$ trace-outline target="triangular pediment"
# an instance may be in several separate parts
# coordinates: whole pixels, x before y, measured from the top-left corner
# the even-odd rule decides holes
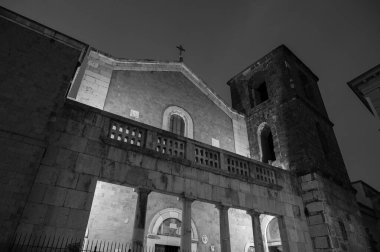
[[[231,118],[243,118],[244,116],[240,114],[227,105],[213,90],[209,88],[205,82],[196,75],[194,73],[191,69],[182,62],[168,61],[140,60],[118,59],[95,50],[91,48],[88,59],[88,66],[92,65],[96,68],[98,64],[104,64],[113,71],[133,71],[166,72],[180,72],[196,87],[205,95],[217,106],[223,111]]]

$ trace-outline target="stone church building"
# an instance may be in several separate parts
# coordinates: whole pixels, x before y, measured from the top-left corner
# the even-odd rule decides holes
[[[131,60],[114,57],[67,36],[0,7],[0,156],[0,244],[6,247],[16,234],[74,236],[83,239],[84,243],[96,240],[130,244],[148,251],[164,252],[179,251],[193,252],[220,251],[224,252],[323,251],[370,251],[357,204],[334,132],[318,87],[318,77],[285,46],[281,45],[232,77],[228,82],[231,91],[232,107],[227,104],[182,61]]]

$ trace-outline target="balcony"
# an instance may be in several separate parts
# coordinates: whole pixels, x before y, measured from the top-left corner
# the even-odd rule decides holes
[[[118,148],[142,152],[155,157],[181,163],[190,166],[210,172],[269,187],[276,189],[280,189],[279,176],[286,171],[258,161],[191,139],[126,118],[82,104],[72,100],[68,100],[66,104],[72,106],[81,107],[94,112],[99,113],[107,119],[103,127],[102,140],[107,144]]]

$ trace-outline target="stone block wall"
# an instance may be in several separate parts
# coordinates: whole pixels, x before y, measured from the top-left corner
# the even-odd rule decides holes
[[[255,159],[260,160],[261,156],[259,144],[258,132],[261,124],[265,123],[269,126],[273,135],[274,150],[276,157],[276,161],[273,165],[296,171],[300,174],[316,170],[324,173],[326,177],[332,177],[341,184],[349,187],[349,179],[347,173],[332,126],[323,103],[317,84],[318,78],[293,54],[284,46],[280,46],[256,62],[247,69],[229,81],[234,108],[247,115],[247,126],[251,156]],[[264,79],[266,83],[269,99],[251,108],[249,97],[249,86]],[[305,75],[313,93],[313,99],[309,98],[305,95],[302,81],[300,75]]]
[[[86,231],[86,237],[91,241],[98,240],[121,243],[123,244],[130,243],[132,236],[137,197],[137,193],[134,192],[132,188],[124,186],[98,181],[96,188]]]
[[[120,71],[113,71],[113,73],[105,104],[104,110],[124,117],[129,118],[131,110],[139,111],[139,116],[136,120],[158,128],[162,128],[164,118],[163,115],[166,108],[170,106],[177,106],[188,112],[193,122],[193,131],[194,139],[211,145],[213,138],[219,140],[220,144],[220,148],[235,152],[233,127],[231,118],[219,108],[206,96],[189,80],[180,72],[168,71],[155,72],[141,71]]]
[[[172,62],[138,61],[117,59],[99,52],[92,48],[86,57],[85,61],[75,80],[68,97],[88,105],[159,128],[163,128],[165,123],[164,112],[168,107],[173,106],[179,107],[188,113],[192,120],[194,126],[190,137],[207,144],[212,144],[212,139],[219,140],[219,147],[246,156],[250,155],[246,124],[244,116],[231,109],[212,91],[182,63]]]
[[[47,149],[40,164],[36,179],[30,195],[36,195],[29,198],[18,230],[25,232],[59,234],[69,234],[84,238],[97,180],[134,187],[145,187],[154,191],[172,195],[186,195],[195,199],[216,204],[223,203],[239,209],[259,209],[267,213],[283,216],[287,226],[286,230],[291,251],[309,251],[309,241],[304,233],[308,233],[305,216],[298,210],[303,208],[302,200],[294,189],[295,178],[285,171],[278,173],[277,180],[281,188],[272,188],[225,175],[215,170],[211,171],[192,164],[184,160],[172,159],[157,153],[132,146],[114,144],[106,140],[107,132],[110,126],[110,117],[117,116],[74,102],[67,102],[63,110],[58,114],[56,123],[51,126],[53,130],[49,137]],[[120,117],[116,120],[124,120]]]
[[[134,220],[136,200],[137,194],[129,187],[98,181],[94,196],[87,227],[86,236],[90,242],[95,240],[115,242],[117,243],[130,244],[132,235]],[[197,235],[197,251],[210,251],[210,247],[213,245],[217,251],[220,251],[220,239],[219,212],[215,205],[195,200],[192,204],[192,219],[194,223]],[[154,247],[153,243],[162,244],[178,245],[181,238],[160,237],[150,231],[157,220],[157,215],[166,216],[168,210],[172,218],[182,218],[170,210],[175,209],[182,212],[182,203],[180,198],[170,195],[154,192],[150,192],[148,199],[145,228],[145,241],[149,249]],[[231,243],[231,251],[243,251],[250,246],[254,245],[252,229],[252,221],[250,216],[243,210],[232,208],[229,211],[229,220]],[[269,222],[274,216],[262,214],[260,217],[264,243],[266,243],[266,229]],[[299,240],[298,235],[305,239],[306,233],[294,230],[293,222],[286,224],[292,227],[290,234]],[[300,215],[299,208],[295,209],[290,208],[285,211]],[[300,244],[300,252],[308,249]],[[203,236],[207,237],[206,242],[201,241]]]
[[[82,68],[84,68],[78,74],[74,84],[69,93],[69,97],[85,104],[87,104],[96,108],[103,109],[105,104],[105,101],[111,79],[112,73],[114,67],[111,61],[103,57],[101,61],[98,53],[92,50],[90,50]]]
[[[5,242],[7,237],[13,234],[17,226],[22,213],[25,208],[25,203],[32,187],[39,162],[44,152],[44,148],[40,141],[34,141],[24,137],[9,133],[2,132],[0,138],[0,155],[1,159],[0,170],[0,233],[2,234],[0,237],[0,243]]]
[[[308,229],[315,249],[322,251],[366,251],[366,243],[357,208],[350,184],[349,179],[334,132],[317,85],[318,78],[288,49],[284,46],[280,46],[259,60],[229,81],[234,108],[247,115],[247,126],[252,158],[261,159],[259,129],[264,124],[268,125],[273,135],[273,142],[276,159],[273,165],[294,171],[302,178],[301,186],[305,207],[305,213],[308,217]],[[250,86],[261,81],[266,81],[269,99],[253,107],[250,103]],[[309,176],[317,172],[318,176]]]
[[[145,187],[157,192],[180,196],[184,195],[215,204],[224,204],[241,209],[256,209],[270,214],[282,216],[286,229],[287,242],[291,251],[311,251],[310,231],[303,213],[303,202],[296,189],[297,180],[288,172],[279,172],[277,178],[280,187],[273,187],[228,175],[218,171],[205,169],[185,160],[171,159],[151,151],[133,147],[123,147],[106,140],[111,117],[122,122],[123,118],[73,102],[66,101],[65,97],[78,64],[87,47],[82,43],[0,8],[0,36],[7,39],[0,40],[0,76],[2,80],[0,96],[0,115],[5,119],[0,122],[0,136],[2,163],[0,169],[2,181],[1,186],[0,213],[2,242],[16,231],[20,232],[40,234],[68,234],[79,237],[84,237],[93,201],[96,184],[98,180],[135,187]],[[218,124],[225,126],[215,135],[222,135],[226,138],[221,143],[222,148],[234,151],[234,130],[239,129],[244,130],[244,123],[233,124],[230,116],[226,115],[224,110],[213,107],[208,113],[213,114],[214,108],[224,115],[218,117]],[[112,78],[109,68],[100,69],[94,61],[89,61],[83,75],[88,83],[96,84],[99,90],[104,90]],[[208,208],[211,220],[216,218],[215,211],[203,203],[194,207],[194,216]],[[286,163],[287,153],[281,146],[282,141],[277,140],[281,145],[276,149],[285,167],[291,167],[291,160]],[[289,90],[279,85],[279,89],[271,88],[268,93],[280,92],[278,101],[285,101]],[[169,74],[168,78],[181,83],[190,82],[185,77]],[[281,83],[275,78],[277,73],[284,78],[283,72],[275,72],[277,68],[268,70],[273,73],[268,82]],[[287,133],[275,135],[277,139],[283,138],[293,142],[297,134],[290,135]],[[268,109],[263,115],[268,119],[269,114],[274,120],[284,113],[270,114]],[[203,142],[209,143],[211,134],[196,137]],[[213,119],[201,117],[196,120],[205,120],[205,127],[212,125]],[[331,208],[332,216],[343,216],[338,208]],[[214,106],[206,97],[200,104]],[[298,103],[290,110],[286,108],[288,114],[300,108]],[[253,120],[248,128],[250,132],[255,132]],[[323,245],[325,240],[319,238],[312,241]],[[198,94],[194,91],[190,96],[203,97],[205,93]],[[249,141],[254,147],[255,141],[251,134]],[[332,183],[330,190],[341,190]],[[339,246],[343,247],[346,243],[338,239]],[[257,158],[257,152],[252,146],[251,151]],[[358,225],[354,220],[352,225],[355,231]],[[244,149],[245,144],[242,140],[239,149]],[[94,75],[95,69],[101,70],[98,75]],[[283,62],[276,61],[277,66],[282,66]],[[217,236],[209,236],[217,242]],[[318,203],[310,206],[318,208]]]
[[[354,199],[354,192],[343,188],[315,173],[311,173],[300,177],[300,181],[302,190],[302,196],[305,207],[304,211],[307,216],[310,233],[313,243],[315,250],[328,251],[365,251],[369,247],[368,238],[362,225],[359,209]]]
[[[63,106],[65,94],[69,87],[82,53],[87,49],[86,45],[0,7],[0,94],[0,153],[1,157],[0,172],[1,181],[0,190],[0,246],[8,237],[14,233],[23,213],[32,207],[25,203],[29,197],[34,200],[42,196],[37,191],[44,190],[34,184],[41,160],[47,147],[46,138],[49,134],[49,127],[56,118],[56,110]],[[37,213],[27,218],[39,219],[40,215]],[[51,210],[47,208],[41,211],[50,214]]]

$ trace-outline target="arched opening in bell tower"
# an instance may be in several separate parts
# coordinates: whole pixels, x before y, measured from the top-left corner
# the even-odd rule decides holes
[[[271,163],[276,160],[276,158],[274,148],[273,135],[270,128],[267,124],[262,124],[260,128],[259,126],[258,132],[259,142],[261,157],[261,161],[265,163]]]

